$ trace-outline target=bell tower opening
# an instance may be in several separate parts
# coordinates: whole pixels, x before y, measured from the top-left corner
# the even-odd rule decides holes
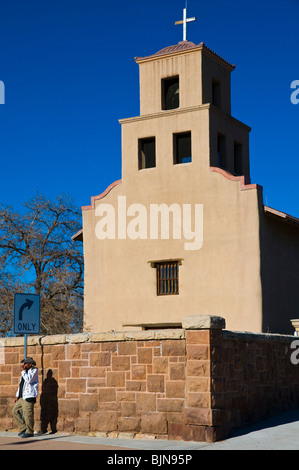
[[[161,92],[162,100],[162,110],[166,110],[175,109],[179,107],[179,76],[175,76],[177,77],[174,77],[162,79],[162,94]]]

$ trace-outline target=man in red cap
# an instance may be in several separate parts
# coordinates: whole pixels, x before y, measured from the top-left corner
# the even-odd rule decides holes
[[[34,433],[34,406],[38,392],[38,370],[35,366],[36,364],[32,357],[24,358],[21,362],[22,366],[21,377],[16,397],[16,403],[13,409],[12,413],[20,431],[19,436],[25,438],[32,437]]]

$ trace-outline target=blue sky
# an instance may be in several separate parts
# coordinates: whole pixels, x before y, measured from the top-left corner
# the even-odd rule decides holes
[[[173,24],[182,17],[185,0],[134,0],[107,2],[97,0],[0,0],[0,79],[5,85],[5,104],[0,106],[0,203],[11,205],[17,209],[37,191],[53,199],[60,193],[69,194],[79,207],[90,204],[90,197],[101,193],[110,184],[121,177],[121,130],[118,119],[139,115],[139,76],[134,57],[148,55],[182,40],[182,27]],[[197,21],[188,25],[188,39],[198,44],[202,42],[237,67],[232,74],[232,115],[252,127],[250,138],[251,182],[263,185],[265,204],[299,217],[299,187],[298,183],[299,161],[299,106],[291,103],[291,82],[299,79],[299,57],[298,42],[299,0],[267,1],[219,1],[188,0],[188,16],[197,16]]]

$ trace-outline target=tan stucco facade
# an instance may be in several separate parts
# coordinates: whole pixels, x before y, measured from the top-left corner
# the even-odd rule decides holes
[[[298,229],[295,222],[285,232],[285,221],[278,215],[274,222],[268,218],[271,214],[265,213],[262,197],[262,188],[250,182],[249,153],[249,127],[232,117],[230,113],[230,74],[234,67],[202,44],[198,45],[185,41],[146,58],[136,58],[140,73],[140,116],[121,120],[122,136],[122,179],[114,183],[102,194],[92,198],[91,205],[83,208],[83,234],[85,269],[85,328],[91,332],[117,330],[142,324],[180,323],[183,316],[212,314],[225,318],[227,329],[258,332],[269,330],[288,330],[289,318],[296,318],[295,312],[298,299],[295,293],[296,276],[294,271],[289,289],[288,312],[284,312],[283,304],[275,310],[275,322],[271,321],[271,286],[267,288],[267,303],[263,296],[263,289],[267,282],[267,266],[271,259],[270,247],[276,248],[275,237],[279,238],[282,259],[289,248],[288,239],[292,238],[292,254],[299,260]],[[171,295],[157,295],[157,271],[155,262],[177,260],[179,265],[178,293]],[[162,81],[169,77],[179,77],[179,108],[162,110]],[[185,163],[174,163],[174,136],[183,133],[190,134],[192,160]],[[138,158],[142,139],[155,139],[155,166],[141,169]],[[164,209],[163,222],[169,214],[169,235],[164,233],[160,223],[157,230],[157,209]],[[225,168],[220,168],[218,136],[225,136]],[[241,148],[241,173],[236,175],[234,151],[236,144]],[[220,99],[213,105],[213,83],[217,83]],[[271,223],[278,224],[279,229],[271,227]],[[270,236],[272,245],[266,243]]]

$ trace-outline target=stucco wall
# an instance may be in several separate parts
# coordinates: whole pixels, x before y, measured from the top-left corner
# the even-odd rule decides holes
[[[298,406],[299,392],[299,366],[292,364],[290,346],[295,337],[287,336],[235,333],[224,330],[224,319],[211,316],[193,316],[182,319],[184,328],[175,330],[160,330],[133,332],[121,332],[43,337],[29,337],[27,354],[35,358],[40,373],[40,395],[35,409],[36,431],[40,429],[42,417],[57,420],[57,430],[81,433],[101,433],[112,436],[123,435],[134,437],[147,436],[212,442],[227,437],[233,427],[250,423],[276,412]],[[2,347],[0,370],[0,429],[6,430],[15,428],[11,414],[20,374],[20,361],[23,357],[23,338],[8,338],[1,341]]]
[[[212,311],[226,319],[227,327],[234,330],[262,331],[262,299],[261,294],[258,189],[251,186],[243,188],[240,178],[230,178],[208,168],[197,173],[197,180],[192,174],[201,164],[202,155],[196,153],[192,164],[170,166],[168,173],[158,168],[138,174],[133,185],[124,180],[102,198],[95,201],[94,206],[83,211],[85,278],[85,295],[84,318],[89,331],[119,330],[126,324],[144,323],[150,318],[151,322],[168,321],[179,322],[185,312],[200,312],[204,314]],[[174,239],[172,235],[172,218],[170,213],[170,239],[162,239],[160,230],[158,240],[150,237],[150,204],[166,204],[168,208],[173,204],[178,204],[182,210],[184,204],[190,204],[193,218],[196,205],[203,205],[202,225],[203,237],[202,248],[195,250],[185,249],[185,238]],[[126,197],[126,209],[137,203],[144,207],[147,215],[147,238],[119,239],[117,230],[118,216],[122,213],[118,205],[118,197]],[[181,259],[179,296],[156,296],[156,273],[149,260]],[[96,214],[102,204],[110,204],[115,212],[116,228],[115,239],[98,239],[96,233],[97,224],[104,218]],[[125,219],[128,225],[135,217],[129,216]],[[161,191],[163,177],[167,183]]]

